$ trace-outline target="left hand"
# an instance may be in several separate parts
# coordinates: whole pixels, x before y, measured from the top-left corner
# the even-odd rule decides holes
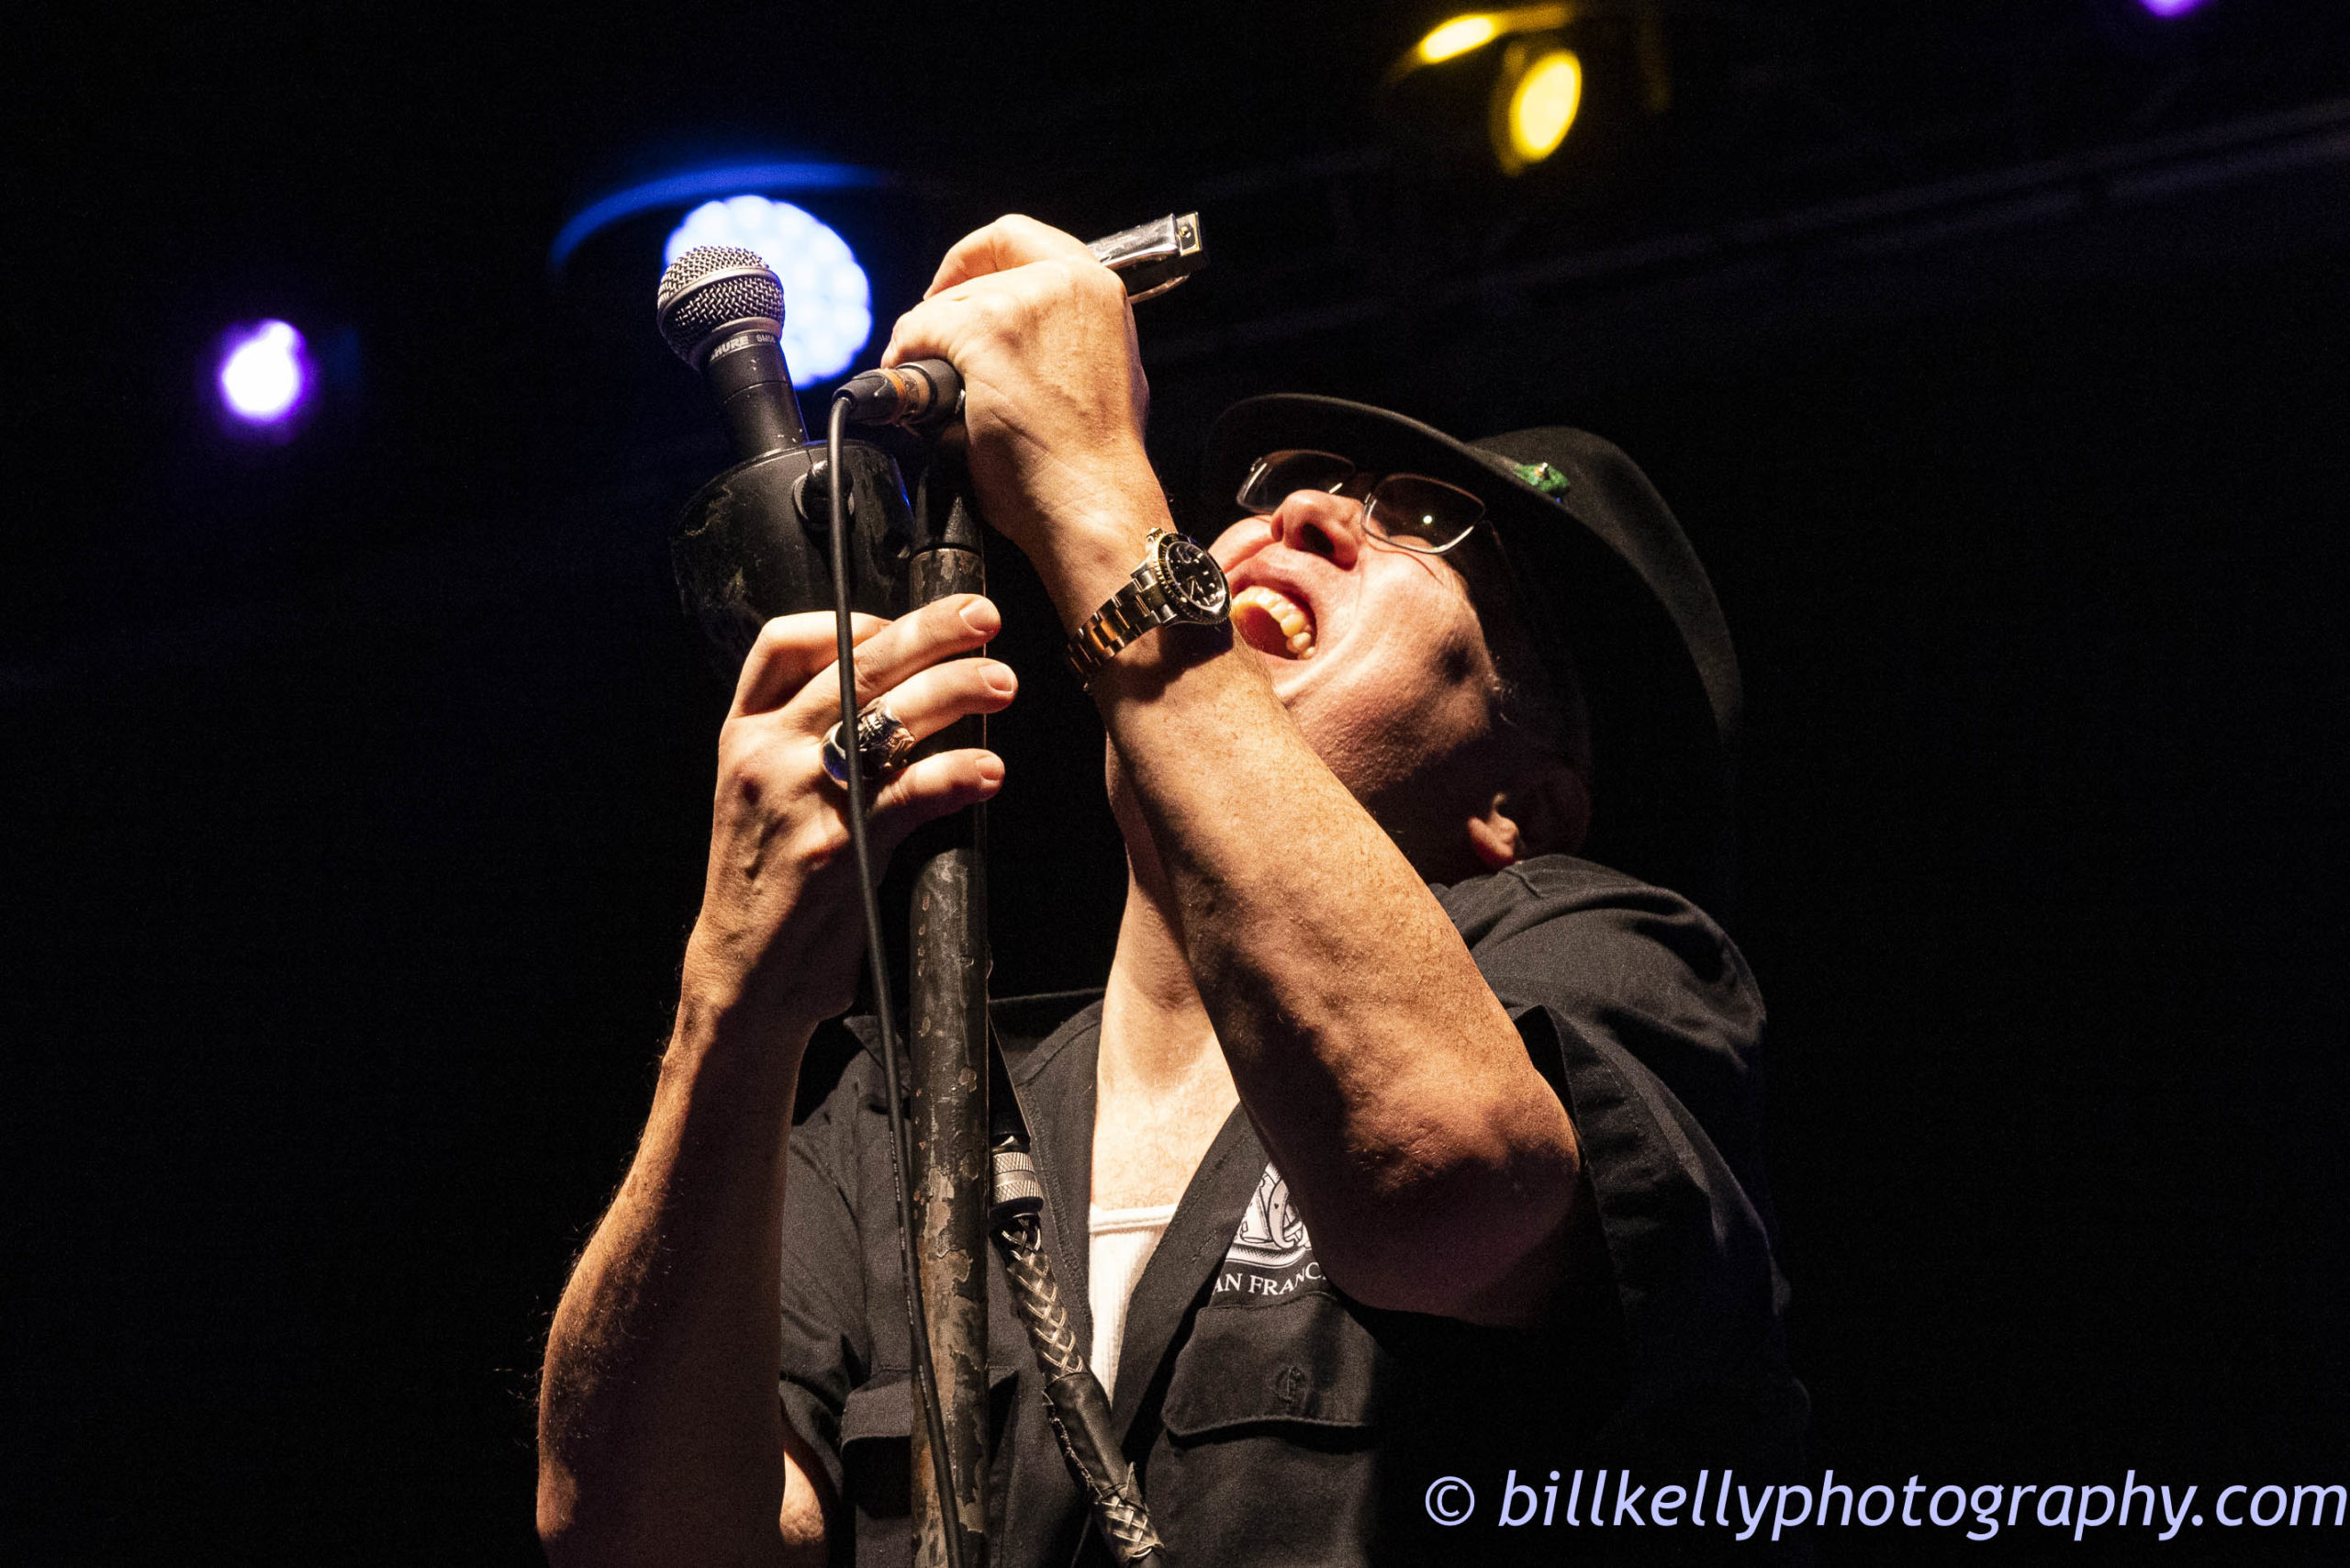
[[[732,711],[720,733],[718,778],[703,903],[688,943],[682,980],[687,1001],[716,1015],[747,1002],[754,1010],[799,1028],[845,1009],[852,999],[864,935],[843,790],[822,770],[821,740],[839,715],[834,617],[820,610],[767,622],[745,660]],[[856,617],[855,674],[859,705],[885,697],[916,739],[926,738],[959,717],[1002,711],[1017,689],[1013,670],[994,659],[957,657],[979,648],[1002,626],[996,607],[975,595],[935,600],[892,622]],[[894,772],[875,790],[870,814],[872,847],[878,862],[917,824],[993,796],[1004,777],[1001,759],[990,752],[964,748],[922,758]]]
[[[899,319],[882,364],[940,356],[956,364],[964,380],[973,479],[989,521],[1014,541],[1036,566],[1069,625],[1083,621],[1132,572],[1148,529],[1167,523],[1166,506],[1142,442],[1148,395],[1125,287],[1073,235],[1014,214],[968,235],[948,252],[923,301]]]

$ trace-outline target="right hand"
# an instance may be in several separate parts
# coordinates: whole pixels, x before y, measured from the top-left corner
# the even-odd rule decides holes
[[[1149,528],[1166,523],[1166,503],[1142,439],[1149,396],[1124,285],[1075,236],[1014,214],[966,236],[947,252],[923,300],[899,319],[881,361],[886,366],[934,356],[953,362],[963,379],[972,478],[987,519],[1020,547],[1036,567],[1068,627],[1082,623],[1133,572]]]
[[[840,716],[834,616],[821,611],[777,618],[765,625],[745,661],[719,745],[719,770],[704,899],[686,955],[686,997],[726,1012],[744,1006],[800,1028],[845,1010],[852,1001],[865,933],[844,791],[822,769],[822,738]],[[994,659],[957,657],[982,646],[1001,627],[1000,614],[988,599],[966,594],[938,600],[895,621],[855,616],[856,699],[860,707],[881,696],[919,740],[964,716],[999,711],[1012,700],[1017,682],[1011,667]],[[873,797],[867,822],[877,864],[918,824],[995,795],[1004,776],[1002,759],[985,749],[961,749],[919,759],[892,775]]]

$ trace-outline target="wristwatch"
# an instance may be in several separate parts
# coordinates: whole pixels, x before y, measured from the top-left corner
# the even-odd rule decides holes
[[[1149,631],[1173,623],[1214,624],[1228,620],[1230,596],[1225,576],[1207,551],[1182,535],[1153,528],[1146,541],[1147,556],[1126,583],[1068,640],[1067,657],[1081,685],[1120,651]]]

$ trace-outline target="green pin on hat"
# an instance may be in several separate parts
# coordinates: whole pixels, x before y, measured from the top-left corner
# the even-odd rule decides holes
[[[1539,461],[1531,464],[1513,463],[1508,465],[1511,471],[1526,484],[1554,500],[1561,498],[1572,487],[1572,480],[1548,463]]]

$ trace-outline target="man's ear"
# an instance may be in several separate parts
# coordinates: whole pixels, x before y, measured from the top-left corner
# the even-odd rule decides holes
[[[1585,839],[1591,816],[1590,793],[1582,775],[1564,762],[1546,759],[1517,788],[1494,794],[1483,813],[1471,818],[1467,824],[1471,846],[1483,865],[1497,870],[1524,858],[1550,853],[1575,853]]]

